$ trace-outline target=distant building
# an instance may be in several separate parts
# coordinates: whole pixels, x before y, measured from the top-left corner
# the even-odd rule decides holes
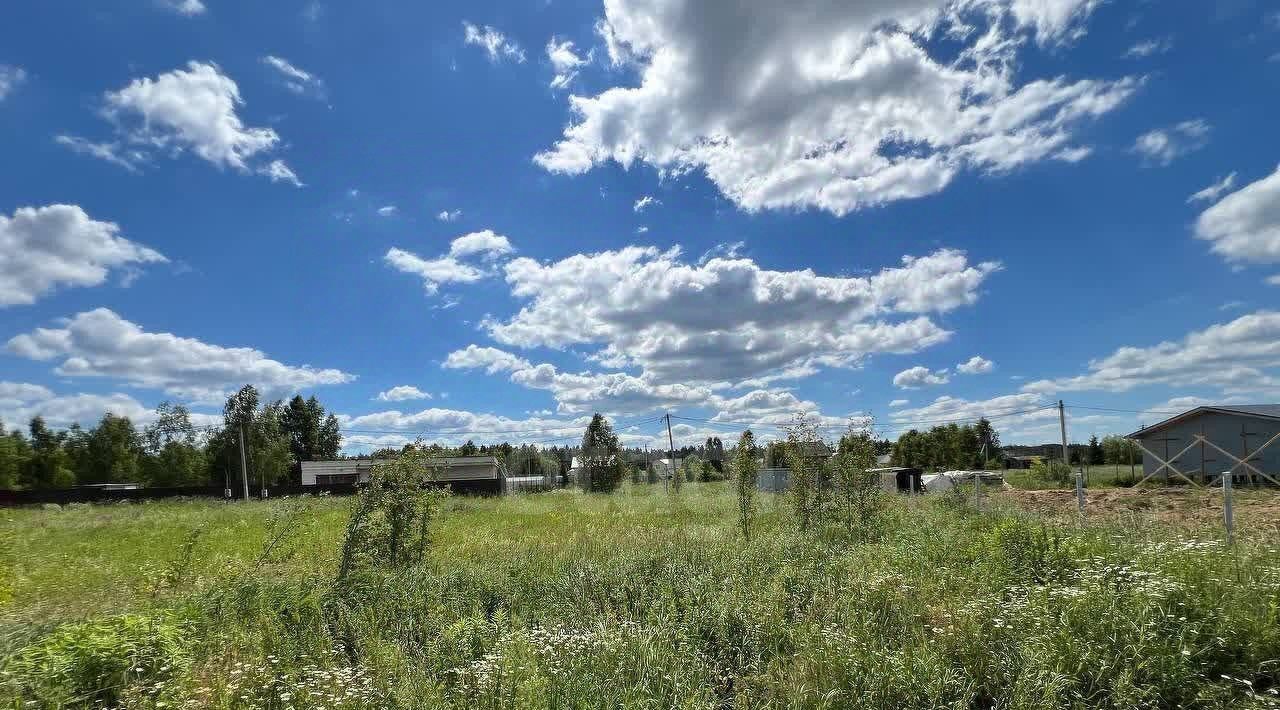
[[[1280,479],[1280,443],[1275,443],[1280,432],[1280,405],[1222,405],[1197,407],[1128,435],[1144,449],[1143,462],[1143,477],[1155,476],[1163,480],[1176,480],[1182,477],[1201,483],[1210,482],[1223,472],[1233,469],[1237,480],[1252,484],[1275,483]]]
[[[301,461],[301,484],[306,486],[366,483],[370,479],[374,466],[384,461],[369,459],[347,459],[328,461]],[[438,482],[499,481],[505,477],[502,467],[497,458],[490,456],[455,456],[430,459],[433,469],[430,473]]]
[[[1043,462],[1044,457],[1039,455],[1022,455],[1018,456],[1006,456],[1004,460],[1005,468],[1012,469],[1030,469],[1034,464]]]

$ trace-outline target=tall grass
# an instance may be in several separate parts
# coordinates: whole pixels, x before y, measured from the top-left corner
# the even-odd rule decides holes
[[[4,641],[0,703],[22,708],[99,704],[162,707],[756,708],[1049,708],[1280,707],[1280,551],[1272,539],[1246,539],[1228,549],[1210,531],[1177,537],[1164,528],[1054,527],[1005,509],[976,514],[957,501],[895,500],[882,514],[877,534],[853,539],[834,526],[798,534],[790,508],[771,495],[763,499],[748,542],[737,529],[738,503],[729,484],[696,484],[674,497],[653,486],[626,487],[612,497],[567,491],[499,499],[452,499],[443,504],[426,561],[408,567],[364,572],[334,586],[336,555],[350,500],[311,500],[305,542],[260,560],[270,518],[295,501],[225,508],[203,503],[10,512],[3,531],[18,540],[3,563],[20,572],[0,613]],[[48,585],[70,573],[48,570],[105,563],[131,589],[130,563],[141,559],[161,570],[168,561],[188,566],[185,587],[127,593],[116,606],[83,592]],[[23,608],[33,600],[32,584],[52,598],[41,603],[55,616],[38,619]],[[217,526],[237,522],[242,543],[212,553],[212,545],[228,542]],[[125,548],[110,540],[147,534],[154,549]],[[187,530],[204,529],[186,558]],[[62,549],[53,541],[67,542],[92,529],[81,545]],[[86,613],[55,597],[89,602]]]

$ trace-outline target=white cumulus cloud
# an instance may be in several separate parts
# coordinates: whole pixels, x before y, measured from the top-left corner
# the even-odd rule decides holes
[[[122,237],[116,223],[94,220],[77,205],[54,204],[42,207],[21,207],[11,217],[0,213],[0,307],[32,304],[41,296],[59,287],[83,287],[101,285],[113,269],[118,270],[145,264],[167,262],[166,258],[156,251]]]
[[[31,332],[18,335],[7,341],[6,350],[11,354],[39,361],[61,360],[54,371],[63,377],[100,377],[120,380],[132,385],[160,390],[174,396],[207,403],[220,403],[228,394],[246,383],[253,384],[269,394],[287,394],[301,389],[351,382],[355,377],[339,370],[286,365],[253,348],[220,346],[168,333],[148,332],[105,307],[80,313],[51,328],[38,328]]]
[[[947,384],[950,380],[947,370],[933,371],[923,366],[914,366],[896,374],[893,379],[894,386],[903,389],[916,389],[928,386]]]
[[[411,385],[398,385],[382,392],[378,393],[375,400],[382,401],[405,401],[431,399],[431,394]]]
[[[1280,167],[1272,174],[1227,195],[1201,213],[1195,227],[1195,236],[1211,243],[1211,251],[1234,263],[1272,264],[1280,262]]]
[[[424,288],[428,294],[435,294],[441,284],[454,283],[474,283],[492,274],[492,265],[479,264],[468,262],[469,258],[479,257],[482,262],[491,262],[514,251],[508,239],[488,229],[460,236],[451,242],[449,253],[430,259],[424,258],[408,251],[393,247],[384,255],[384,260],[389,266],[403,272],[417,275],[422,279]]]
[[[96,143],[76,136],[59,136],[58,141],[76,151],[121,164],[136,166],[149,161],[156,155],[175,155],[189,151],[220,168],[229,168],[244,174],[256,173],[297,184],[297,177],[282,161],[258,162],[261,157],[278,147],[281,137],[270,127],[247,127],[237,112],[244,104],[238,85],[215,64],[192,61],[183,69],[176,69],[153,78],[138,78],[120,90],[106,93],[102,113],[114,125],[119,140]]]
[[[956,367],[957,372],[964,374],[981,374],[991,372],[994,367],[994,363],[988,359],[975,355],[963,363],[958,364]]]
[[[810,374],[818,366],[851,367],[871,353],[910,353],[945,340],[950,335],[924,314],[945,312],[976,302],[980,285],[1000,266],[993,262],[970,264],[963,252],[944,249],[923,257],[904,257],[900,266],[862,277],[821,276],[810,270],[782,272],[764,269],[747,258],[713,258],[699,265],[682,261],[678,249],[660,251],[655,248],[633,246],[614,251],[577,255],[548,264],[521,257],[506,263],[505,272],[514,297],[528,302],[510,320],[489,319],[483,326],[499,343],[519,347],[597,345],[591,358],[609,367],[638,366],[647,378],[660,383],[734,382],[795,371]]]
[[[569,96],[572,118],[559,141],[534,157],[549,172],[579,174],[605,162],[647,164],[670,176],[700,170],[734,203],[745,210],[815,208],[841,215],[861,208],[937,193],[962,171],[998,173],[1045,160],[1077,161],[1087,154],[1072,138],[1080,123],[1113,111],[1141,85],[1141,79],[1029,78],[1020,54],[1032,37],[1041,45],[1060,45],[1079,35],[1097,0],[919,0],[840,3],[817,0],[783,3],[755,0],[730,5],[689,0],[611,0],[597,29],[614,64],[630,64],[635,71],[616,74],[628,81],[593,95]],[[945,35],[959,51],[945,53],[932,49],[929,39]]]
[[[1040,380],[1026,384],[1022,389],[1026,392],[1047,394],[1070,391],[1099,391],[1122,392],[1146,385],[1214,387],[1227,394],[1244,392],[1275,397],[1280,391],[1280,381],[1275,370],[1280,367],[1280,312],[1260,311],[1189,333],[1178,341],[1167,341],[1151,346],[1125,346],[1102,358],[1090,361],[1086,373],[1073,377]]]

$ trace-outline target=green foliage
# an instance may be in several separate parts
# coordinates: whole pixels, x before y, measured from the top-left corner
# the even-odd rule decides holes
[[[980,468],[990,459],[998,458],[1000,450],[999,435],[985,418],[972,425],[966,424],[962,426],[954,423],[935,427],[926,432],[913,429],[901,435],[893,448],[891,463],[895,466],[912,467],[935,471]]]
[[[744,538],[750,541],[750,530],[756,507],[756,493],[759,470],[759,465],[757,461],[758,453],[753,433],[747,429],[741,435],[733,454],[732,462],[735,484],[735,490],[738,506],[738,519]]]
[[[1057,484],[1063,484],[1073,479],[1074,473],[1071,466],[1060,461],[1051,459],[1035,461],[1030,469],[1032,477],[1042,481]]]
[[[1090,465],[1103,465],[1105,462],[1104,450],[1096,435],[1092,435],[1089,440],[1087,452],[1087,463]]]
[[[343,539],[337,577],[339,583],[346,582],[349,576],[361,570],[398,569],[421,562],[425,557],[430,541],[430,527],[443,499],[448,495],[447,489],[429,484],[439,477],[438,465],[429,453],[415,449],[374,466],[370,481],[360,491]]]
[[[299,395],[295,395],[280,412],[278,426],[289,441],[289,447],[293,461],[297,462],[333,459],[337,457],[341,444],[341,437],[337,420],[334,415],[328,414],[315,396],[305,400]]]
[[[853,424],[839,442],[836,453],[831,463],[834,492],[834,512],[838,523],[842,525],[849,536],[864,540],[874,537],[877,531],[880,514],[886,503],[885,494],[876,475],[866,473],[876,464],[876,444],[868,422],[857,428]]]
[[[1109,435],[1103,438],[1101,445],[1105,464],[1120,465],[1141,464],[1143,460],[1141,451],[1136,441],[1116,435]]]
[[[41,416],[32,417],[29,425],[30,441],[30,454],[27,459],[21,462],[19,470],[19,483],[23,488],[34,489],[65,488],[75,485],[75,475],[70,457],[63,445],[66,439],[66,433],[54,433],[45,423]]]
[[[31,449],[21,431],[16,429],[5,434],[3,424],[0,422],[0,489],[12,489],[19,486],[24,464],[31,457]]]
[[[823,457],[815,454],[819,451],[825,451],[826,447],[817,428],[816,421],[805,415],[797,415],[786,429],[785,457],[790,473],[790,491],[797,524],[801,531],[807,531],[822,511],[824,502],[824,488],[822,478]]]
[[[18,652],[6,669],[6,675],[16,694],[44,707],[87,706],[113,707],[131,694],[144,694],[161,682],[182,674],[190,664],[182,627],[170,617],[127,614],[98,620],[64,625]]]
[[[596,412],[584,433],[580,448],[579,461],[584,479],[583,484],[586,489],[593,492],[614,492],[621,482],[625,473],[624,464],[621,458],[618,439],[607,419]]]
[[[762,493],[745,544],[733,485],[691,486],[677,501],[646,485],[625,496],[593,496],[566,489],[543,495],[445,501],[422,562],[351,577],[351,585],[331,586],[345,520],[358,499],[315,498],[305,515],[285,514],[292,500],[236,505],[200,502],[9,511],[0,520],[0,540],[18,540],[23,573],[9,575],[20,607],[6,606],[0,645],[0,707],[75,707],[69,693],[118,688],[110,707],[315,708],[988,708],[1043,710],[1272,707],[1280,678],[1279,553],[1266,526],[1249,528],[1228,548],[1213,527],[1101,522],[1057,526],[993,504],[980,515],[921,499],[887,498],[876,537],[864,544],[844,545],[835,524],[799,535],[785,502]],[[158,599],[130,597],[134,570],[183,557],[183,537],[198,526],[206,531],[181,585]],[[312,535],[293,560],[263,553],[279,516],[292,538]],[[112,679],[121,649],[132,645],[155,649],[136,655],[155,675]],[[30,590],[34,579],[71,566],[85,582]],[[159,625],[135,634],[112,631],[122,610]],[[56,612],[18,623],[36,603]],[[1214,500],[1205,493],[1188,501],[1198,507]],[[56,660],[37,666],[29,662],[41,654]]]

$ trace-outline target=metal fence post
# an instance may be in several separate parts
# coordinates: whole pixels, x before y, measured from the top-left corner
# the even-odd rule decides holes
[[[1222,476],[1223,484],[1223,508],[1224,522],[1226,529],[1226,535],[1228,544],[1233,544],[1233,507],[1232,494],[1233,486],[1232,484],[1233,472],[1229,471]]]
[[[1082,472],[1077,471],[1075,478],[1076,496],[1077,500],[1078,514],[1083,517],[1085,510],[1085,497]]]

